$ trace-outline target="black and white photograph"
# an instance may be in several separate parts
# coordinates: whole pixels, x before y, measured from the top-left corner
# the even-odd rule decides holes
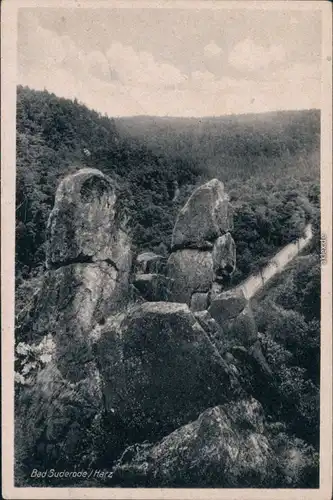
[[[16,8],[1,32],[9,55],[2,57],[8,77],[2,97],[4,121],[12,112],[14,121],[2,125],[2,243],[6,245],[2,270],[3,320],[3,381],[3,458],[6,462],[4,498],[240,498],[330,499],[331,495],[332,451],[331,231],[332,123],[331,98],[324,99],[331,89],[330,2],[239,2],[235,1],[195,2],[97,2],[7,2]],[[10,25],[16,32],[9,44]]]

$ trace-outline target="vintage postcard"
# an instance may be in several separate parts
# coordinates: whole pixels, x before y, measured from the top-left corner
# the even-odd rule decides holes
[[[1,104],[2,378],[2,494],[5,499],[309,499],[330,500],[332,488],[332,3],[324,1],[177,1],[5,0],[2,4],[1,43]]]

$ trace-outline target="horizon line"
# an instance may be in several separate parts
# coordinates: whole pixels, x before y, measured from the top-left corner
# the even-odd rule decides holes
[[[111,115],[104,111],[104,112],[90,106],[76,97],[72,98],[61,96],[45,88],[43,90],[34,88],[21,83],[17,83],[16,87],[26,88],[32,91],[41,93],[46,92],[50,95],[53,95],[60,99],[64,99],[73,102],[76,100],[79,105],[84,106],[88,109],[114,120],[121,119],[149,118],[160,119],[174,119],[191,120],[228,118],[233,117],[258,116],[266,115],[270,114],[304,112],[317,111],[321,112],[321,108],[280,109],[261,111],[256,111],[241,113],[231,113],[216,115],[193,115],[189,116],[183,115],[159,115],[149,114],[119,115]]]

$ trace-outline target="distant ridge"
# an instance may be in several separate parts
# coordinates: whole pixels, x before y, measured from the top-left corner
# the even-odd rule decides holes
[[[223,115],[214,115],[192,116],[181,116],[167,115],[163,116],[157,115],[146,115],[142,114],[138,115],[120,116],[114,118],[118,120],[144,119],[151,120],[149,119],[164,120],[197,120],[201,121],[210,120],[216,120],[238,118],[270,117],[286,114],[300,114],[310,112],[319,112],[320,114],[320,109],[316,108],[308,108],[310,109],[292,110],[290,109],[284,110],[266,111],[258,113],[227,114]]]

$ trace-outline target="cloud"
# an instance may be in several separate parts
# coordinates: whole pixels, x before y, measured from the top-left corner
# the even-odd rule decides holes
[[[19,64],[21,71],[33,66],[53,71],[59,67],[66,69],[81,78],[91,76],[106,81],[117,80],[124,85],[141,85],[158,87],[169,86],[176,86],[184,82],[187,78],[176,66],[155,60],[152,54],[142,51],[136,51],[133,47],[124,45],[119,42],[113,42],[105,53],[95,50],[87,53],[79,49],[69,36],[61,36],[36,24],[34,17],[30,15],[27,19],[28,37],[24,38],[19,48]]]
[[[215,57],[221,54],[222,52],[222,48],[217,45],[214,41],[211,41],[209,44],[204,47],[204,53],[206,57],[210,58]]]
[[[286,56],[285,51],[282,45],[272,45],[267,48],[257,44],[249,38],[246,38],[234,46],[229,55],[229,64],[241,71],[256,71],[267,67],[274,63],[280,63],[284,61]]]
[[[207,89],[211,87],[216,81],[215,75],[212,73],[208,71],[195,71],[191,73],[190,78],[190,85],[192,88],[196,88],[201,89],[199,88]]]
[[[119,79],[123,84],[132,86],[141,85],[145,85],[157,87],[164,86],[177,86],[185,81],[186,77],[179,69],[172,65],[159,62],[154,59],[153,55],[147,52],[134,50],[133,47],[124,45],[119,42],[114,42],[106,52],[106,56],[109,66],[117,72]]]
[[[74,36],[60,36],[54,32],[40,27],[33,17],[24,20],[24,29],[20,27],[19,48],[19,83],[41,90],[45,88],[59,96],[72,99],[76,98],[95,110],[114,116],[134,115],[138,114],[186,116],[198,116],[269,111],[276,109],[295,109],[320,107],[320,69],[315,65],[297,64],[283,67],[284,52],[280,46],[272,46],[266,49],[255,44],[250,40],[246,40],[234,47],[230,57],[231,62],[239,68],[260,69],[277,61],[281,63],[260,74],[251,73],[251,78],[234,78],[226,75],[219,79],[213,72],[194,70],[188,75],[175,66],[155,58],[151,53],[137,50],[132,46],[113,41],[104,53],[98,50],[85,51],[76,44]],[[207,53],[218,55],[222,50],[212,41],[206,48],[210,46]]]

